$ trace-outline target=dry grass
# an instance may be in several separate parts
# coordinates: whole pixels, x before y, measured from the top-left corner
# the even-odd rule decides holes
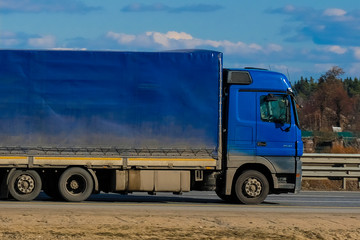
[[[360,149],[350,146],[351,147],[346,147],[338,145],[337,146],[333,146],[331,149],[331,153],[338,153],[351,154],[355,154],[360,153]]]

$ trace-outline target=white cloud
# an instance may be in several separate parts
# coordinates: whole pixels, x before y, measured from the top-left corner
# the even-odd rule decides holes
[[[345,53],[347,52],[347,48],[342,47],[335,45],[333,46],[331,46],[327,47],[327,51],[338,54],[340,55]]]
[[[170,46],[170,42],[169,39],[171,39],[167,37],[166,34],[158,33],[159,32],[154,32],[147,36],[151,36],[155,42],[156,43],[157,43],[166,48],[172,47]]]
[[[181,32],[179,33],[175,31],[169,31],[169,32],[165,34],[167,38],[171,39],[180,40],[190,40],[194,38],[191,35],[184,32]]]
[[[141,48],[145,46],[149,47],[150,46],[154,49],[166,50],[184,48],[209,48],[221,51],[227,54],[269,54],[273,52],[280,52],[283,50],[282,46],[275,44],[271,44],[264,46],[262,46],[256,43],[250,43],[248,44],[240,41],[236,42],[232,42],[227,40],[222,40],[218,41],[214,40],[195,38],[190,34],[183,32],[170,31],[166,33],[156,32],[150,32],[150,31],[143,34],[135,35],[130,35],[122,33],[109,32],[105,35],[109,39],[115,40],[117,44],[126,47],[137,47]]]
[[[28,40],[28,44],[33,47],[44,48],[54,48],[56,45],[56,39],[55,37],[50,35],[45,35],[47,36],[44,36],[36,38],[29,38]]]
[[[202,44],[196,39],[194,39],[191,35],[184,32],[183,32],[170,31],[166,33],[154,32],[146,32],[146,36],[150,39],[149,40],[153,41],[163,47],[168,49],[171,48],[176,48],[180,45],[191,48],[195,47],[199,44]]]
[[[136,39],[136,36],[134,35],[130,35],[122,33],[108,32],[106,36],[109,38],[111,38],[115,40],[117,40],[118,43],[123,44],[130,43]]]
[[[283,50],[283,47],[277,44],[269,44],[268,46],[268,50],[271,52],[279,52]]]
[[[346,15],[348,13],[345,10],[336,8],[332,8],[324,10],[323,15],[326,16],[334,16],[338,17]]]

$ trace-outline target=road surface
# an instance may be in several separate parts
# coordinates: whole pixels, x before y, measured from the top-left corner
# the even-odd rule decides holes
[[[11,200],[0,201],[0,239],[215,239],[294,239],[298,240],[313,239],[360,239],[360,192],[303,192],[297,195],[290,194],[269,196],[264,203],[256,206],[239,205],[223,203],[213,192],[189,192],[180,196],[160,193],[154,197],[144,194],[127,195],[105,194],[94,195],[87,201],[79,203],[72,203],[53,201],[43,193],[33,202],[19,202]]]
[[[5,208],[22,208],[45,207],[50,208],[54,207],[59,208],[77,208],[81,207],[86,208],[135,208],[158,209],[163,208],[167,209],[188,210],[188,208],[195,210],[207,210],[211,209],[217,211],[255,211],[264,212],[268,211],[283,212],[316,212],[339,213],[360,213],[360,192],[315,192],[309,191],[296,194],[269,195],[265,202],[259,205],[252,206],[237,204],[228,204],[219,199],[214,192],[200,192],[194,191],[180,195],[174,195],[171,193],[159,193],[155,196],[149,195],[145,193],[136,193],[127,195],[113,194],[100,194],[92,195],[87,201],[79,203],[72,203],[57,201],[53,200],[43,193],[35,200],[31,202],[19,202],[12,200],[0,201],[0,207]]]

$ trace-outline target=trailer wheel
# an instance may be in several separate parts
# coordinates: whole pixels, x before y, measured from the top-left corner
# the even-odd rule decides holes
[[[36,171],[32,170],[15,170],[12,174],[9,179],[8,187],[10,193],[13,198],[19,201],[30,201],[34,199],[38,196],[40,192],[42,187],[42,183],[41,179],[39,175]]]
[[[76,167],[72,167],[74,168],[70,168],[63,172],[59,179],[58,186],[60,195],[64,200],[74,202],[78,202],[86,200],[92,193],[94,186],[94,182],[89,172],[82,168]]]
[[[269,184],[267,178],[261,173],[257,171],[253,170],[249,170],[240,174],[235,184],[234,191],[235,189],[235,195],[238,201],[244,204],[259,204],[263,202],[267,196],[269,192]]]

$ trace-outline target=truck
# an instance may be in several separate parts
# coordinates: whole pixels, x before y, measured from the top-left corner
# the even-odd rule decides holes
[[[5,199],[10,198],[21,201],[32,201],[43,191],[52,198],[75,202],[84,201],[93,193],[121,193],[145,192],[152,194],[159,192],[169,192],[179,194],[193,190],[202,191],[214,191],[224,201],[248,204],[258,204],[263,202],[268,194],[295,193],[301,189],[301,157],[303,150],[294,93],[286,76],[280,73],[257,68],[223,68],[223,53],[210,50],[182,50],[151,52],[100,51],[81,50],[0,50],[0,198]]]

